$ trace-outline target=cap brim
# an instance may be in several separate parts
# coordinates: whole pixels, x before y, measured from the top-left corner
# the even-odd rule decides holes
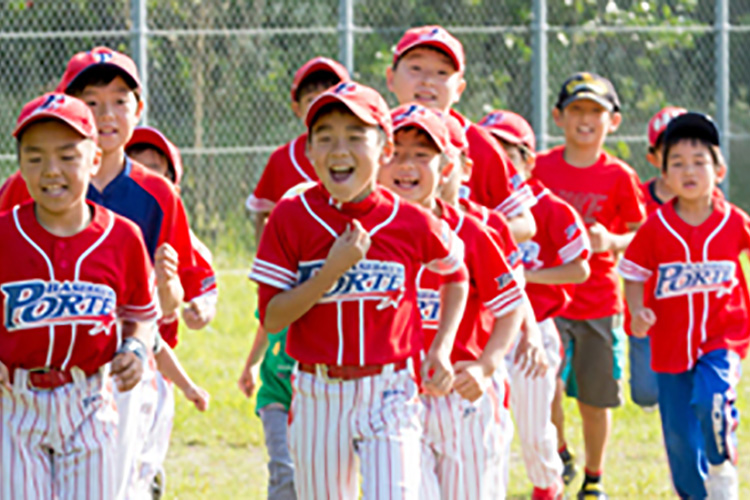
[[[347,107],[355,116],[364,122],[369,125],[378,126],[380,125],[372,115],[369,108],[364,107],[356,103],[349,101],[344,95],[329,93],[322,95],[314,101],[306,116],[306,126],[309,127],[323,106],[332,103],[340,103]]]
[[[450,57],[457,71],[462,71],[463,68],[458,58],[448,44],[439,40],[416,40],[416,41],[408,45],[402,49],[398,57],[399,61],[408,51],[421,46],[426,46],[438,49]]]
[[[97,63],[91,64],[79,72],[67,85],[64,89],[58,89],[62,92],[66,92],[88,72],[95,68],[109,67],[117,70],[126,81],[127,85],[132,89],[140,92],[140,82],[129,72],[120,65],[111,63],[103,62],[105,63]]]
[[[522,143],[524,141],[511,133],[504,130],[492,128],[486,128],[491,134],[500,139],[511,144],[517,145]]]
[[[590,100],[595,102],[601,105],[610,112],[615,111],[615,105],[607,98],[591,92],[581,92],[569,97],[560,104],[560,109],[564,109],[570,104],[576,101],[583,100]]]
[[[50,111],[40,111],[30,116],[16,127],[12,135],[16,138],[27,128],[37,122],[50,119],[58,121],[67,125],[76,131],[84,138],[95,140],[95,137],[93,137],[84,130],[79,123],[69,119]]]
[[[414,127],[425,132],[428,135],[439,151],[443,152],[443,153],[447,151],[448,147],[453,147],[452,142],[442,147],[438,138],[430,129],[418,120],[409,120],[407,119],[395,126],[393,130],[394,134],[398,131],[407,127]]]
[[[715,125],[704,117],[696,114],[687,113],[674,118],[666,129],[662,134],[665,143],[675,138],[700,138],[715,146],[720,146],[720,139],[719,132]]]

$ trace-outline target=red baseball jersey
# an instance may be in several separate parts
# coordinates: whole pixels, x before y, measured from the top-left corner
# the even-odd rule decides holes
[[[102,207],[89,203],[93,216],[89,226],[74,236],[60,237],[50,234],[39,224],[34,213],[34,204],[29,201],[0,216],[0,230],[4,238],[0,253],[6,265],[0,266],[0,302],[3,312],[3,322],[0,328],[0,360],[12,371],[16,368],[30,369],[49,367],[64,370],[78,367],[89,375],[112,359],[118,346],[119,320],[147,321],[156,319],[157,311],[153,293],[153,272],[148,255],[138,229],[134,224]]]
[[[286,352],[299,362],[341,365],[387,364],[414,356],[424,347],[416,290],[416,276],[422,264],[443,275],[446,282],[468,280],[463,260],[463,244],[447,225],[422,208],[403,200],[380,186],[363,201],[335,206],[325,188],[319,184],[296,197],[282,200],[272,212],[262,238],[250,275],[259,285],[259,313],[263,323],[268,302],[277,294],[303,283],[321,268],[335,240],[355,218],[370,233],[371,243],[366,258],[355,265],[302,317],[289,326]]]
[[[472,172],[469,181],[461,187],[461,198],[468,198],[488,207],[501,212],[508,218],[518,215],[523,209],[531,207],[535,201],[531,192],[508,158],[506,153],[487,130],[470,121],[452,109],[450,114],[459,121],[465,130],[469,146],[469,156],[473,162]]]
[[[452,362],[464,360],[476,360],[482,352],[490,336],[494,323],[494,318],[503,316],[523,304],[523,292],[518,285],[497,241],[497,235],[491,235],[492,230],[488,228],[476,218],[437,199],[442,211],[442,217],[463,242],[465,250],[465,263],[468,270],[470,288],[465,311],[459,326],[451,356]],[[425,349],[429,348],[437,332],[440,309],[440,293],[441,277],[423,266],[417,276],[418,297],[423,329],[425,333]]]
[[[255,189],[246,202],[246,209],[256,212],[270,212],[286,192],[293,187],[304,182],[317,181],[318,177],[306,154],[307,133],[306,132],[290,142],[276,149],[271,155]]]
[[[690,370],[701,355],[717,349],[731,349],[744,358],[750,342],[750,319],[748,315],[748,291],[739,260],[740,253],[750,249],[750,219],[747,214],[723,199],[714,198],[714,212],[699,226],[689,225],[676,214],[674,201],[666,204],[648,219],[636,234],[619,265],[619,272],[627,280],[644,282],[644,301],[646,306],[654,310],[657,320],[649,331],[652,348],[652,367],[656,372],[678,373]]]
[[[529,270],[535,270],[560,266],[581,258],[588,259],[591,251],[589,238],[584,223],[573,207],[547,189],[537,178],[528,181],[537,201],[531,211],[538,229],[534,237],[530,240],[519,244],[524,267]],[[526,283],[526,292],[532,305],[537,322],[556,316],[571,302],[574,285],[550,285],[534,283]]]
[[[533,175],[540,180],[553,192],[576,209],[588,228],[595,222],[601,223],[610,233],[623,234],[627,223],[641,223],[645,216],[639,178],[634,170],[622,161],[603,151],[597,163],[587,168],[574,167],[563,159],[564,146],[559,146],[537,156]],[[622,312],[623,306],[618,277],[615,269],[616,257],[612,251],[593,253],[590,258],[591,276],[586,282],[575,286],[572,303],[562,312],[562,316],[571,319],[594,319]]]
[[[476,218],[486,226],[492,229],[490,233],[500,247],[505,258],[514,272],[521,265],[520,252],[518,245],[513,237],[505,217],[502,213],[495,211],[468,199],[459,199],[459,203],[466,213]],[[518,281],[519,277],[516,273],[516,278]],[[519,283],[522,287],[524,283]]]
[[[16,171],[8,177],[0,188],[0,213],[8,211],[18,204],[31,200],[31,197],[26,186],[26,184],[21,175],[20,171]]]

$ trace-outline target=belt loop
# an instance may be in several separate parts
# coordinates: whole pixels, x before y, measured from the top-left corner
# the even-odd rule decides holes
[[[14,372],[13,391],[15,393],[22,393],[29,392],[28,383],[28,371],[20,368],[16,368]]]
[[[87,380],[85,373],[78,367],[73,367],[70,371],[71,375],[73,379],[73,384],[77,389],[82,390],[86,390]]]
[[[414,364],[414,360],[413,356],[412,356],[407,359],[406,368],[407,369],[409,374],[414,378],[416,378],[416,376]]]
[[[381,374],[384,376],[389,377],[393,375],[395,371],[395,363],[389,363],[385,365],[384,364]]]

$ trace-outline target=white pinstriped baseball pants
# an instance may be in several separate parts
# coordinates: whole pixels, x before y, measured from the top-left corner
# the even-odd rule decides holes
[[[114,495],[114,451],[117,429],[117,412],[114,406],[111,383],[108,374],[99,374],[86,378],[82,371],[73,368],[74,382],[51,390],[32,390],[28,388],[28,371],[17,369],[14,374],[13,393],[0,388],[0,500],[48,500],[54,498],[58,500],[111,500]]]
[[[366,500],[397,499],[418,499],[420,475],[420,441],[422,430],[422,406],[419,400],[413,368],[410,362],[409,368],[395,372],[387,369],[379,375],[348,381],[328,381],[320,375],[295,371],[292,382],[294,393],[290,411],[289,444],[295,468],[295,486],[299,500],[337,499],[346,500],[359,498],[357,461],[362,478],[362,497]]]
[[[504,497],[502,488],[503,430],[500,419],[504,388],[494,377],[492,383],[484,395],[474,402],[468,401],[455,392],[443,397],[422,396],[425,407],[425,427],[422,450],[422,482],[420,493],[422,500],[494,500]]]

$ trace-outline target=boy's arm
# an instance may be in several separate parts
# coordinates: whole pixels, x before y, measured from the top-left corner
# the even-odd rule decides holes
[[[263,231],[265,228],[266,222],[270,212],[265,212],[251,211],[250,214],[252,224],[255,232],[255,236],[256,248],[259,246]]]
[[[588,228],[588,232],[591,243],[592,252],[596,253],[610,251],[617,253],[623,252],[628,247],[641,223],[627,223],[628,232],[621,234],[610,233],[602,224],[596,222]]]
[[[323,265],[318,272],[308,280],[288,290],[281,291],[273,296],[267,303],[263,320],[263,325],[267,331],[278,332],[286,328],[309,311],[333,286],[344,273],[365,257],[371,243],[369,235],[356,218],[336,240],[331,248]]]
[[[441,302],[438,327],[436,335],[428,352],[422,364],[422,376],[424,388],[430,393],[437,396],[446,394],[450,391],[453,381],[453,370],[450,359],[457,331],[463,315],[467,300],[469,287],[467,281],[443,283],[440,288]]]
[[[174,352],[168,344],[162,343],[161,347],[155,355],[155,358],[159,372],[172,381],[185,395],[187,399],[193,402],[199,411],[205,411],[208,406],[209,398],[208,393],[196,385],[185,371]]]
[[[176,313],[183,300],[184,292],[178,272],[179,262],[179,257],[176,250],[168,243],[164,243],[157,248],[154,260],[154,271],[156,276],[157,292],[160,307],[163,316],[167,317]]]
[[[263,326],[259,325],[249,354],[238,383],[239,388],[248,398],[252,396],[256,385],[252,371],[257,364],[261,362],[263,356],[269,345],[268,334]]]
[[[583,257],[578,257],[572,261],[558,266],[533,270],[524,270],[525,281],[529,283],[547,284],[551,285],[556,284],[577,284],[585,282],[590,275],[590,267],[587,259]]]
[[[640,281],[634,281],[625,279],[625,295],[628,306],[631,313],[631,331],[633,335],[638,338],[643,338],[647,336],[649,328],[656,322],[656,316],[653,310],[644,306],[644,283]]]
[[[537,230],[536,223],[532,214],[528,208],[524,208],[521,212],[514,216],[508,218],[508,226],[516,242],[519,243],[530,240],[536,234]]]

